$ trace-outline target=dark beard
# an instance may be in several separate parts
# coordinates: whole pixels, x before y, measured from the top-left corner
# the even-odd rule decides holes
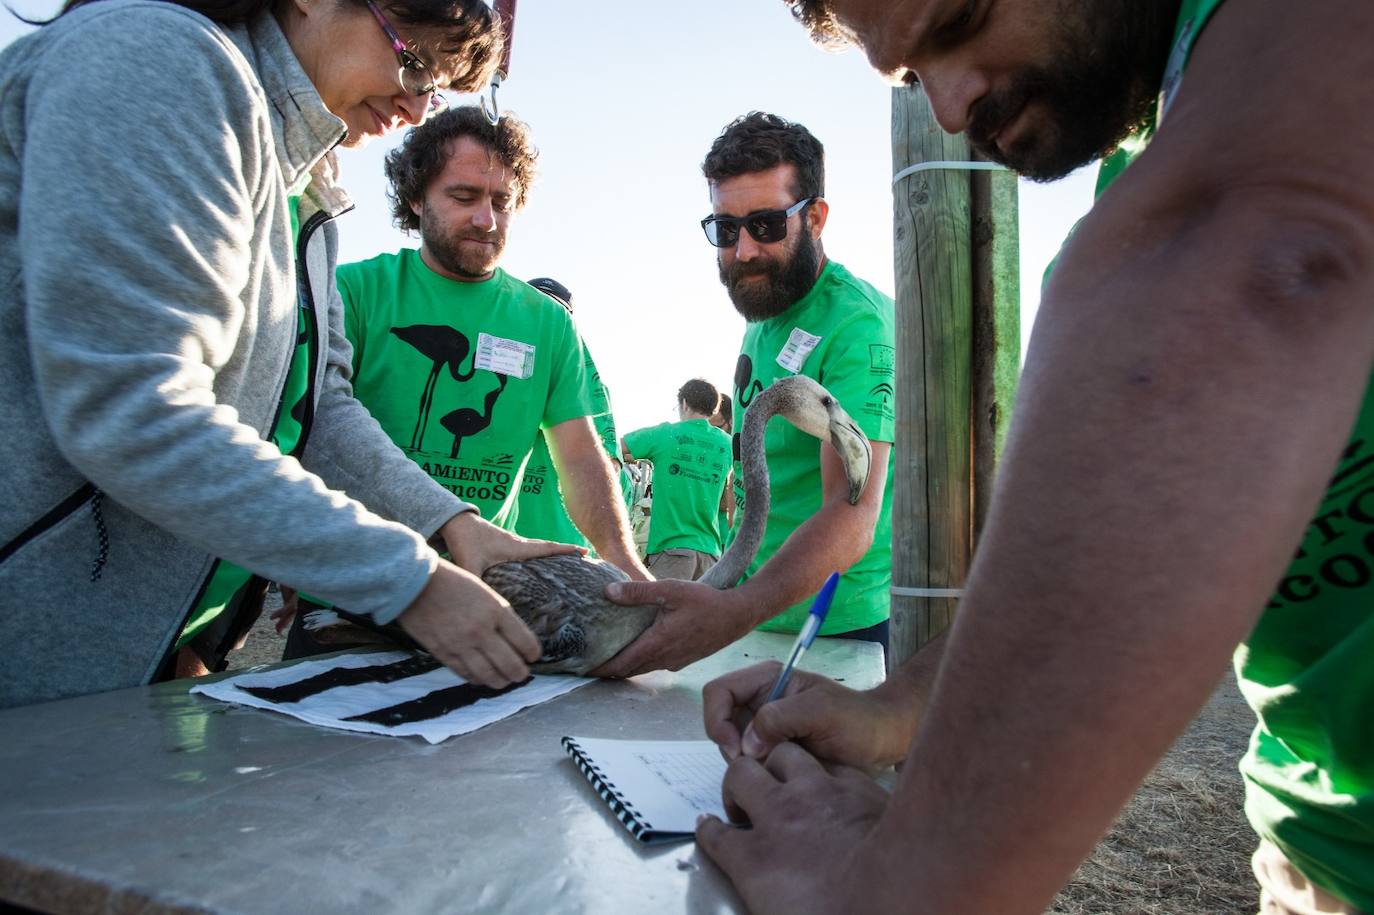
[[[720,279],[738,313],[749,322],[760,322],[783,313],[809,292],[816,280],[819,268],[819,251],[808,230],[808,221],[804,218],[796,248],[788,260],[782,263],[775,261],[741,263],[737,261],[729,269],[719,263]],[[763,274],[766,278],[761,282],[741,284],[743,277]]]
[[[985,97],[976,105],[967,132],[969,142],[983,155],[1037,181],[1057,180],[1083,165],[1107,155],[1145,122],[1155,108],[1180,0],[1145,2],[1138,0],[1060,0],[1059,11],[1063,25],[1053,67],[1032,68],[1019,73],[1008,88]],[[1017,144],[1004,152],[991,142],[1001,127],[1033,101],[1049,116],[1022,133]]]
[[[481,260],[463,254],[459,246],[463,236],[452,237],[444,231],[444,227],[428,216],[427,209],[420,214],[420,233],[424,246],[436,263],[449,273],[469,280],[481,280],[493,271],[504,249],[504,239],[499,240],[490,258]]]

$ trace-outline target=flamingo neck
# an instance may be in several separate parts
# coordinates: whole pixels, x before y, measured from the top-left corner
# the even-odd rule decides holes
[[[771,493],[765,454],[764,434],[767,422],[787,405],[780,388],[773,386],[759,394],[745,412],[741,433],[741,468],[745,498],[736,536],[719,560],[697,580],[719,590],[733,587],[749,567],[756,555],[764,534],[770,507]]]

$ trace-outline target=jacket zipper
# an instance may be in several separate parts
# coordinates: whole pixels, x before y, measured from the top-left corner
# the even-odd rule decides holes
[[[99,566],[103,566],[104,555],[107,551],[108,541],[104,534],[103,519],[99,512],[98,501],[103,494],[93,483],[87,482],[55,506],[0,549],[0,563],[5,562],[9,557],[40,536],[60,523],[87,503],[96,500],[97,529],[102,549],[92,576],[98,578]]]
[[[306,258],[306,253],[309,241],[314,232],[332,217],[320,210],[314,214],[300,227],[296,255],[300,280],[300,295],[304,312],[308,315],[310,326],[307,387],[300,434],[290,454],[299,459],[303,454],[313,423],[316,406],[317,373],[321,350],[328,341],[320,341],[319,324]]]

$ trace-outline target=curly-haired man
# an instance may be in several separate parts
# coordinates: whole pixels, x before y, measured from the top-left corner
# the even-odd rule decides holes
[[[585,349],[568,310],[498,267],[512,218],[527,199],[537,156],[526,125],[508,114],[491,126],[476,105],[445,110],[413,130],[386,161],[395,221],[401,229],[421,235],[420,247],[341,266],[336,275],[352,345],[353,391],[398,446],[443,487],[478,508],[486,519],[512,530],[524,466],[539,431],[545,429],[570,515],[601,556],[635,577],[648,578],[633,546],[618,484],[594,427],[585,368]],[[313,651],[308,634],[297,623],[288,655]]]

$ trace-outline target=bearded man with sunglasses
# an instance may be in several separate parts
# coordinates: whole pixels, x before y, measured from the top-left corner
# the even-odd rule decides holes
[[[650,629],[598,672],[611,676],[627,676],[662,667],[677,669],[738,639],[753,628],[794,634],[806,618],[810,598],[833,570],[845,571],[821,634],[887,643],[891,552],[889,452],[893,438],[894,313],[892,300],[827,257],[820,241],[829,211],[824,195],[824,147],[805,127],[772,114],[752,112],[730,123],[712,145],[703,165],[713,211],[702,223],[708,241],[717,248],[720,278],[737,310],[748,322],[735,372],[733,406],[739,430],[753,398],[779,378],[802,373],[824,385],[869,436],[873,449],[869,483],[857,506],[848,505],[848,485],[834,448],[784,422],[770,424],[764,447],[772,493],[765,538],[741,585],[721,592],[695,583],[660,582],[611,586],[607,594],[620,603],[658,603],[666,609]],[[745,509],[739,434],[734,433],[734,495],[739,509]]]

